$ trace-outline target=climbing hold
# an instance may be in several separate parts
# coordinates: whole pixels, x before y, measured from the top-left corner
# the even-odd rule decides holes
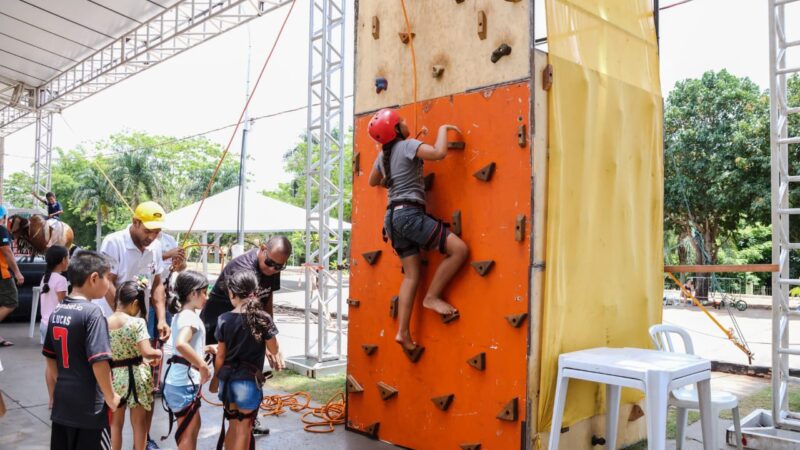
[[[383,91],[388,89],[388,81],[386,78],[382,77],[376,77],[375,81],[376,93],[380,94]]]
[[[508,2],[516,3],[520,1],[521,0],[505,0]]]
[[[460,444],[460,446],[461,450],[480,450],[481,448],[481,443],[463,443],[465,444]]]
[[[432,67],[432,76],[435,78],[440,78],[443,74],[445,70],[445,67],[441,65],[435,65],[433,66]]]
[[[374,39],[379,39],[380,35],[380,22],[378,17],[373,15],[372,20],[372,35]]]
[[[450,150],[463,150],[465,147],[465,142],[461,141],[451,141],[447,143],[447,148]]]
[[[634,404],[630,412],[628,419],[629,423],[637,420],[645,415],[643,410],[642,409],[638,404]]]
[[[377,385],[382,400],[387,400],[393,397],[398,394],[398,390],[395,388],[387,384],[382,382],[378,382]]]
[[[518,128],[517,133],[518,145],[523,148],[526,146],[527,142],[527,137],[526,128],[525,124],[520,124]]]
[[[480,39],[482,40],[486,39],[487,33],[487,27],[486,16],[484,11],[480,10],[478,13],[478,22],[477,33]]]
[[[390,316],[391,318],[395,318],[397,317],[397,313],[399,297],[398,296],[394,296],[391,300],[390,305]]]
[[[405,32],[400,32],[399,35],[400,39],[403,44],[408,44],[410,40],[409,37],[409,33]],[[410,36],[412,40],[415,36],[415,33],[411,32]]]
[[[447,324],[456,320],[460,318],[460,314],[457,310],[452,313],[448,314],[440,314],[442,322],[445,324]]]
[[[364,390],[362,386],[358,382],[352,375],[348,374],[346,380],[346,388],[348,393],[362,393]]]
[[[431,173],[423,177],[424,188],[426,192],[427,191],[432,190],[435,173]]]
[[[492,52],[491,59],[492,62],[495,63],[503,57],[511,54],[512,48],[504,43]]]
[[[380,423],[379,422],[375,422],[365,427],[363,431],[368,436],[373,439],[378,439],[378,435]]]
[[[451,404],[454,398],[454,394],[450,394],[442,396],[435,397],[431,399],[436,406],[438,408],[443,411],[447,410]]]
[[[371,355],[377,350],[378,346],[373,344],[362,344],[362,348],[366,354],[367,356]]]
[[[525,313],[521,313],[523,314],[509,315],[505,317],[506,319],[509,323],[511,325],[515,328],[519,328],[525,320],[529,314]]]
[[[552,86],[553,80],[553,67],[550,63],[543,69],[542,76],[542,87],[545,91],[549,91]]]
[[[591,445],[594,446],[598,445],[605,446],[606,442],[605,438],[596,436],[597,435],[592,435],[591,440]]]
[[[355,152],[352,159],[353,171],[356,176],[360,173],[360,152]]]
[[[346,302],[350,307],[354,307],[356,308],[360,306],[360,302],[361,301],[350,298],[349,297],[346,301]]]
[[[404,352],[411,362],[415,363],[419,360],[423,353],[426,348],[417,344],[413,350],[409,350],[404,347],[403,350]]]
[[[516,421],[518,417],[518,398],[514,397],[511,401],[509,401],[506,405],[496,417],[501,420],[512,421]]]
[[[482,168],[478,171],[473,174],[473,176],[482,181],[488,182],[491,178],[494,172],[496,165],[494,162],[490,162],[490,163]]]
[[[381,254],[383,252],[380,250],[376,250],[378,251],[375,251],[364,253],[362,255],[369,265],[374,265],[377,260]]]
[[[451,232],[456,235],[460,236],[462,231],[461,212],[460,210],[456,210],[453,214],[452,219],[452,223]]]
[[[526,215],[518,215],[516,219],[515,230],[515,240],[520,242],[524,240],[525,233]]]
[[[494,260],[486,260],[482,261],[476,261],[471,263],[472,266],[477,272],[480,276],[484,276],[487,274],[494,264]]]
[[[468,364],[476,369],[481,371],[485,370],[485,364],[486,356],[485,352],[482,352],[467,360]]]
[[[464,2],[466,0],[455,0],[457,4],[460,4]]]

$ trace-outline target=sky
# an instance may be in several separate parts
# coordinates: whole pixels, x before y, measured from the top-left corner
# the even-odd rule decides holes
[[[91,142],[101,140],[114,133],[132,131],[180,137],[192,135],[234,123],[244,105],[249,40],[251,44],[251,79],[255,80],[287,11],[286,7],[204,43],[75,105],[54,117],[53,146],[69,149],[83,143],[92,148]],[[726,69],[735,75],[748,77],[764,89],[768,87],[768,19],[766,0],[695,0],[661,12],[660,52],[662,89],[665,98],[678,80],[697,77],[709,70]],[[308,33],[308,2],[299,0],[250,106],[250,117],[257,117],[303,106],[307,103]],[[271,190],[291,176],[283,171],[282,154],[296,144],[306,128],[307,112],[301,110],[256,122],[251,130],[247,152],[253,157],[248,166],[254,188]],[[6,176],[21,170],[31,171],[34,149],[34,126],[29,127],[6,138]],[[346,47],[345,96],[353,93],[353,7],[347,11]],[[224,146],[231,137],[232,128],[205,135],[211,140]],[[345,123],[352,123],[352,96],[345,104]],[[239,131],[233,140],[231,157],[237,157],[241,144]],[[786,23],[799,23],[800,15],[789,15]],[[677,0],[661,0],[662,7]],[[800,63],[800,59],[790,55],[795,65]]]

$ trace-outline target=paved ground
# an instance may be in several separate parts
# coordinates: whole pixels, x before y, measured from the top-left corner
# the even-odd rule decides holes
[[[4,391],[8,413],[0,422],[0,449],[29,450],[44,450],[49,448],[50,425],[46,390],[44,386],[44,362],[37,340],[27,339],[27,324],[2,324],[2,335],[16,343],[14,347],[0,349],[0,356],[5,370],[0,375],[0,390]],[[307,449],[312,448],[347,449],[367,450],[393,448],[387,444],[374,441],[357,434],[345,431],[343,426],[337,426],[335,432],[330,434],[314,434],[303,431],[299,413],[287,412],[284,416],[265,419],[271,430],[271,434],[257,439],[257,448]],[[205,405],[201,409],[202,424],[199,449],[215,449],[221,418],[221,408]],[[277,314],[277,320],[282,332],[281,341],[287,349],[302,347],[303,328],[301,319],[292,315]],[[159,437],[167,432],[167,414],[157,406],[153,424],[153,435]],[[174,439],[170,438],[163,442],[162,448],[175,449]],[[265,388],[265,394],[279,393]],[[127,443],[131,442],[130,433],[124,438]],[[214,398],[212,394],[207,394],[207,398]]]

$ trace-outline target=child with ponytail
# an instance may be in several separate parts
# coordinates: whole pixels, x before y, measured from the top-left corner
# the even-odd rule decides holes
[[[214,378],[210,386],[212,392],[219,391],[219,398],[224,403],[225,417],[230,423],[230,431],[226,436],[223,424],[218,444],[218,449],[223,440],[225,450],[245,450],[249,448],[253,429],[253,423],[263,397],[262,390],[264,379],[262,372],[267,350],[272,354],[278,353],[277,329],[271,317],[265,310],[264,306],[256,296],[258,281],[254,273],[250,271],[240,271],[232,274],[226,281],[226,288],[234,310],[223,314],[219,318],[215,333],[218,343]]]
[[[54,245],[49,248],[45,254],[46,270],[40,286],[41,290],[40,297],[41,316],[40,327],[40,344],[44,344],[44,340],[47,333],[48,324],[50,316],[58,304],[62,302],[67,295],[68,287],[67,279],[61,274],[67,270],[69,264],[68,251],[65,247]],[[46,376],[49,395],[49,407],[52,408],[54,383],[49,383]]]
[[[146,411],[151,411],[154,403],[152,388],[152,372],[147,364],[159,364],[163,353],[152,347],[144,318],[146,284],[135,281],[126,281],[117,289],[115,301],[115,312],[107,318],[112,354],[111,364],[114,392],[122,397],[119,407],[113,414],[111,425],[111,441],[113,450],[121,450],[126,407],[130,410],[130,416],[133,433],[133,449],[138,450],[145,450],[147,438]]]

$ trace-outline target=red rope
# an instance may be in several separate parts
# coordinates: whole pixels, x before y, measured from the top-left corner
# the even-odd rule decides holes
[[[289,10],[281,26],[274,42],[255,82],[252,90],[249,95],[232,132],[228,143],[211,177],[189,228],[186,233],[182,246],[185,245],[189,235],[193,229],[200,212],[222,165],[229,151],[244,116],[248,108],[251,101],[277,45],[295,5],[296,0],[292,0]]]

